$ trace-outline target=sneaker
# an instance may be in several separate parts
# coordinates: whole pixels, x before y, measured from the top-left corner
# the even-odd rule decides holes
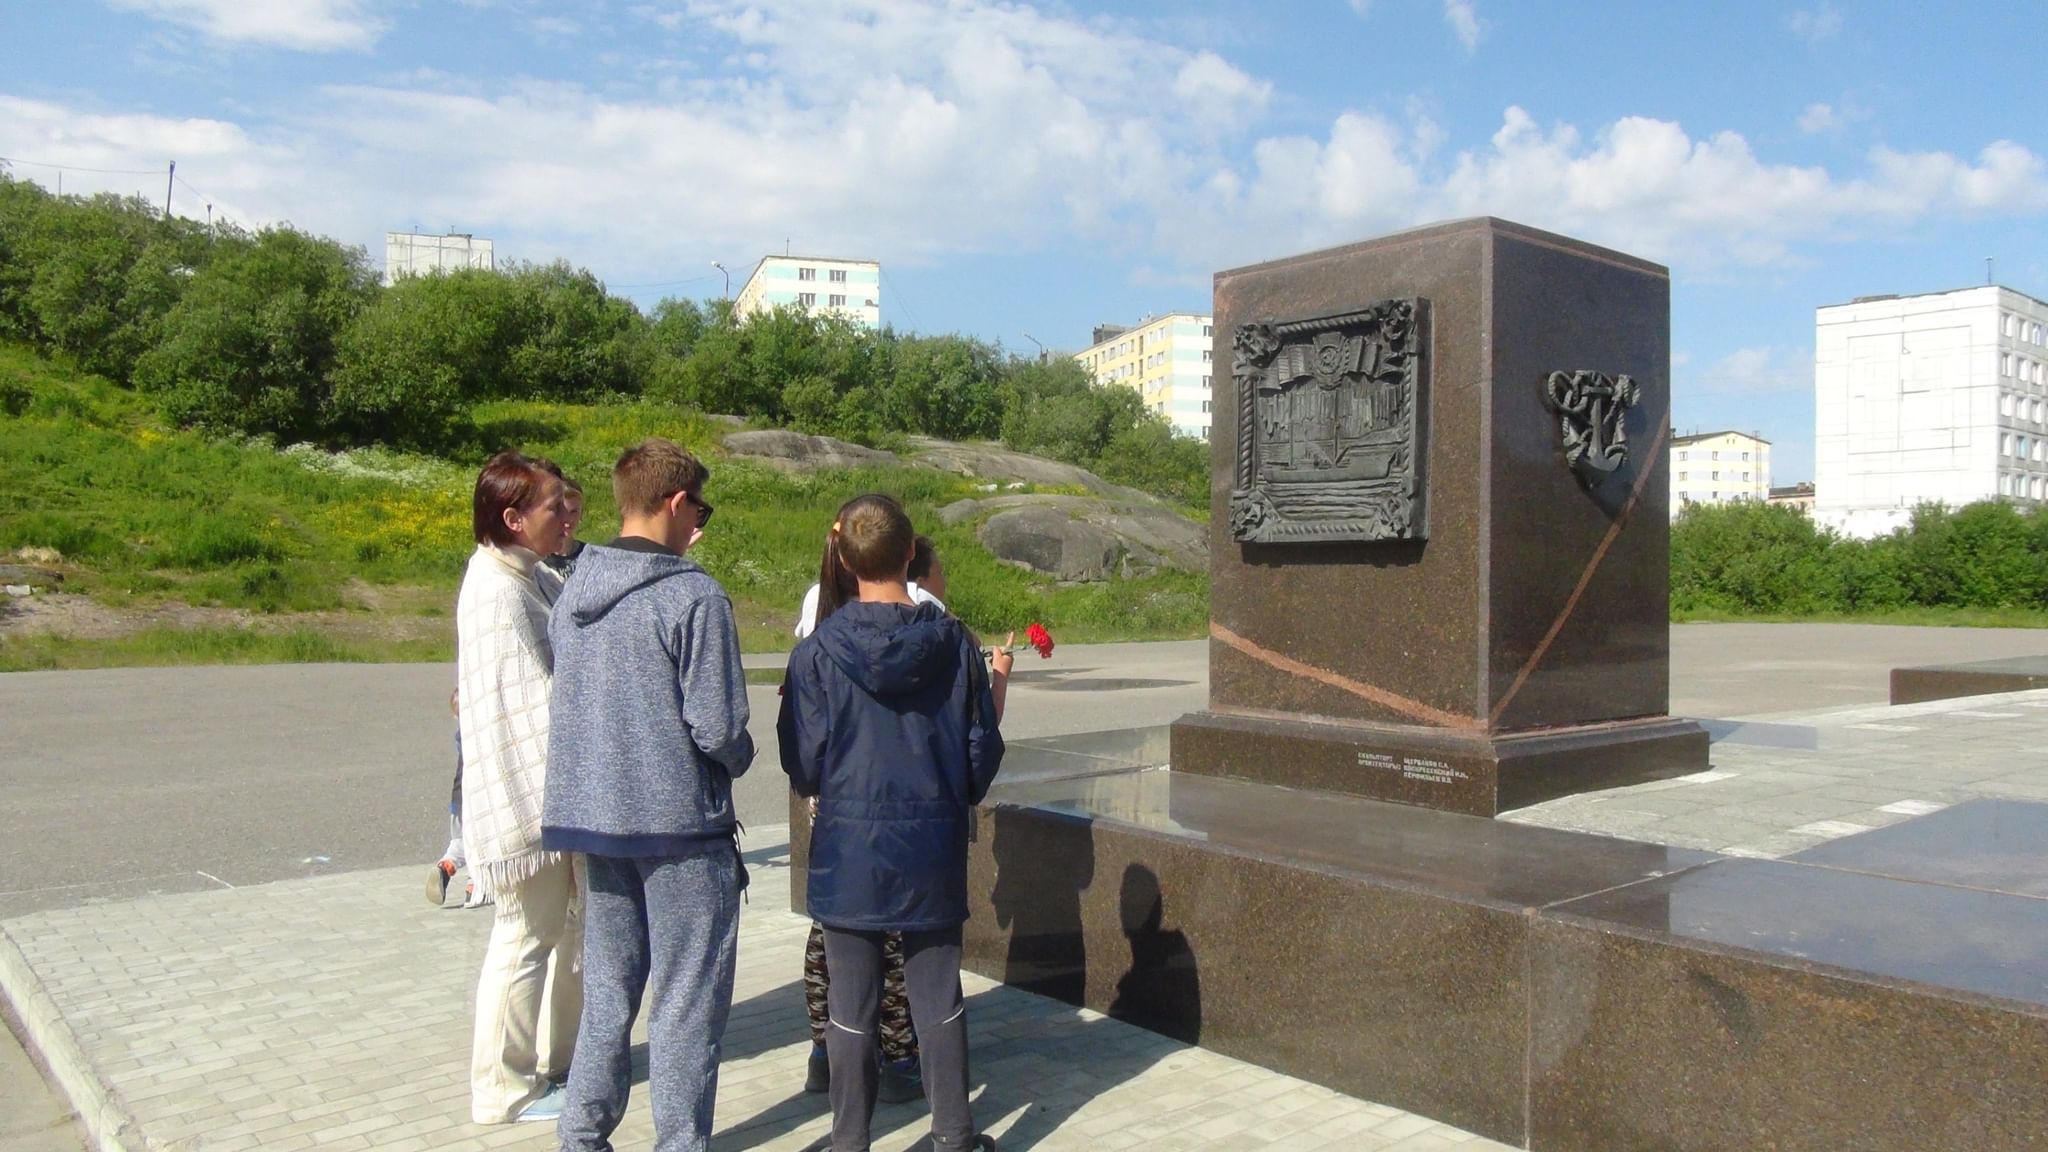
[[[456,871],[456,863],[450,858],[445,856],[434,865],[427,881],[426,894],[430,904],[439,907],[445,904],[447,890]]]
[[[815,1042],[808,1061],[804,1091],[808,1093],[823,1093],[828,1091],[830,1086],[829,1063],[825,1046]]]
[[[564,1110],[566,1099],[566,1091],[560,1087],[551,1087],[543,1096],[524,1108],[515,1119],[514,1123],[541,1122],[551,1122],[559,1120]]]
[[[914,1057],[906,1060],[885,1062],[881,1067],[877,1089],[878,1098],[885,1103],[903,1103],[922,1099],[924,1095],[921,1080],[921,1071],[919,1063]]]

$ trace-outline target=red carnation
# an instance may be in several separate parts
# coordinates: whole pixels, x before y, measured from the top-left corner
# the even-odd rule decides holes
[[[1036,649],[1041,658],[1051,658],[1055,645],[1053,637],[1041,624],[1034,622],[1027,628],[1027,638],[1031,646]]]

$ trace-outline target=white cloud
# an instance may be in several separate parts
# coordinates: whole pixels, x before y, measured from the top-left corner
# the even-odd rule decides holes
[[[1695,136],[1673,121],[1631,116],[1603,125],[1543,124],[1512,106],[1488,140],[1454,140],[1415,102],[1398,114],[1345,110],[1318,133],[1259,135],[1276,91],[1222,56],[1151,39],[1129,24],[963,0],[692,0],[643,12],[650,56],[726,62],[721,73],[680,67],[634,98],[578,85],[411,75],[376,84],[321,89],[310,103],[235,122],[115,114],[0,96],[0,153],[89,167],[154,169],[170,158],[232,216],[251,223],[286,219],[363,244],[390,228],[456,226],[498,239],[501,253],[528,258],[570,257],[630,283],[796,244],[904,263],[1078,241],[1170,278],[1460,215],[1496,214],[1693,268],[1784,263],[1817,246],[1950,216],[2048,213],[2048,173],[2039,154],[1999,140],[1974,155],[1878,150],[1848,169],[1773,162],[1732,131]]]
[[[1830,3],[1824,2],[1812,9],[1796,10],[1787,17],[1787,25],[1796,36],[1815,44],[1832,39],[1841,33],[1843,22],[1842,14]]]
[[[279,47],[312,52],[368,49],[377,41],[386,25],[366,12],[363,0],[106,0],[117,9],[138,12],[199,33],[222,43]]]
[[[1829,104],[1817,102],[1808,105],[1802,112],[1798,120],[1798,127],[1806,134],[1818,134],[1833,131],[1841,126],[1842,118]]]
[[[1467,52],[1475,51],[1486,24],[1478,17],[1473,0],[1444,0],[1443,8],[1445,19]]]
[[[1368,15],[1372,4],[1372,0],[1349,0],[1349,5],[1354,13],[1362,17]]]

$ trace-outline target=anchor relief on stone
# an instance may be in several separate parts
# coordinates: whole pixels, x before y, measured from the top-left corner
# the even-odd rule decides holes
[[[1544,384],[1546,404],[1558,415],[1566,464],[1589,486],[1622,469],[1628,458],[1626,414],[1640,399],[1640,387],[1628,374],[1613,376],[1595,371],[1553,371]]]

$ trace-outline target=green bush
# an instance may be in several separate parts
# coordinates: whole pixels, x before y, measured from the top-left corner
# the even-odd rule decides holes
[[[1846,539],[1816,527],[1805,511],[1787,506],[1747,503],[1688,506],[1671,527],[1671,598],[1675,612],[1786,615],[1877,612],[1908,608],[2048,609],[2048,511],[2021,509],[2006,501],[1982,501],[1954,511],[1935,504],[1916,508],[1908,525],[1887,536],[1869,540]]]
[[[166,413],[174,422],[250,434],[267,434],[286,442],[316,438],[322,433],[337,339],[373,297],[376,282],[361,251],[284,227],[262,232],[253,243],[221,255],[196,275],[163,323],[164,340],[139,358],[134,376],[141,387],[158,395]]]

